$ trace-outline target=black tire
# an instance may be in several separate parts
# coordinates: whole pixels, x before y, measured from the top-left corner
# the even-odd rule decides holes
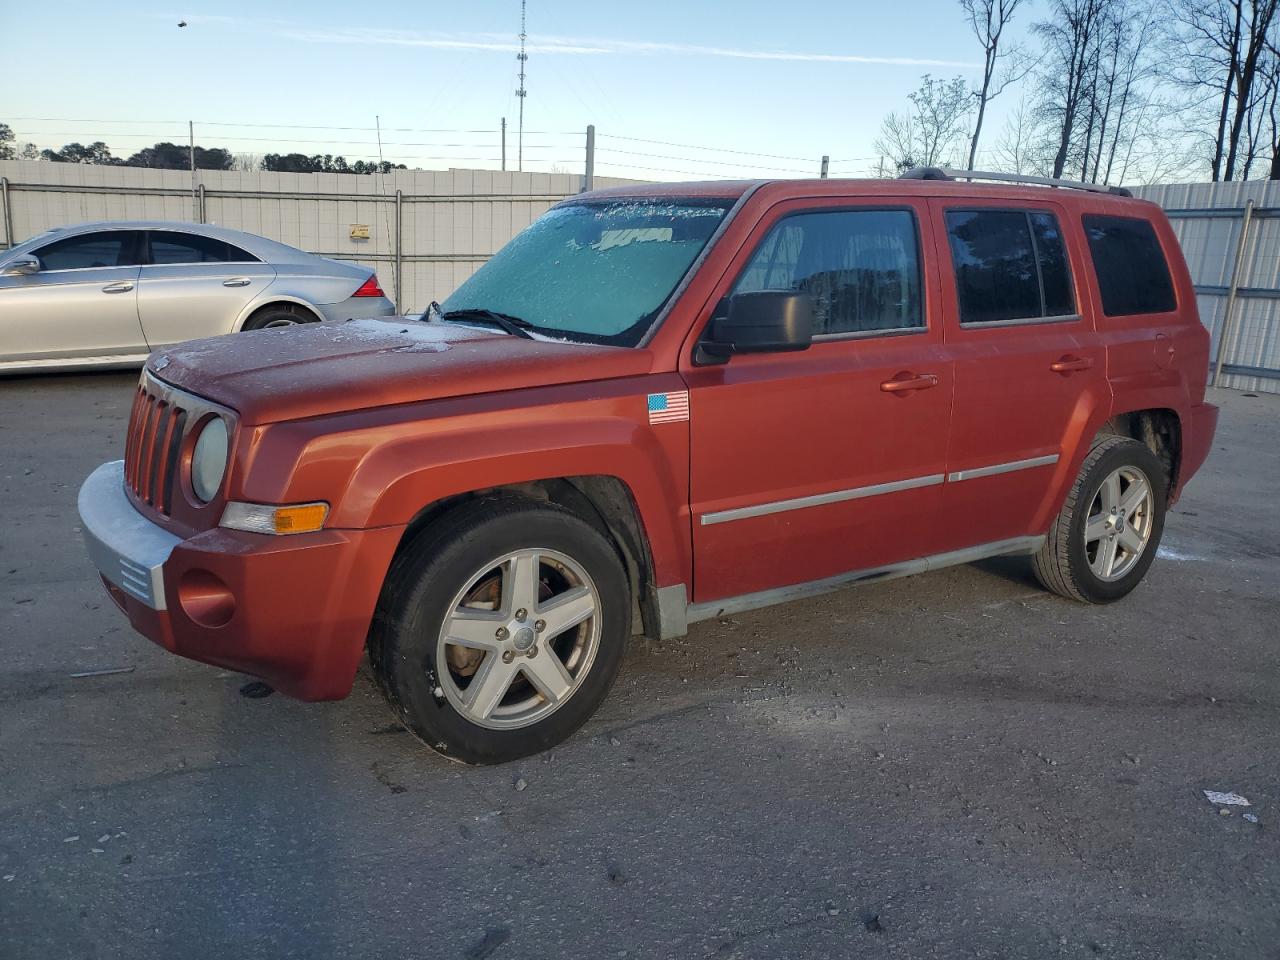
[[[1166,514],[1168,479],[1163,464],[1142,442],[1126,437],[1108,436],[1095,441],[1063,506],[1048,533],[1046,542],[1034,558],[1033,568],[1039,582],[1047,589],[1068,598],[1091,603],[1110,603],[1131,592],[1143,578],[1154,559],[1160,542]],[[1086,527],[1091,509],[1106,479],[1122,468],[1141,471],[1151,486],[1150,532],[1136,560],[1127,571],[1116,579],[1107,579],[1098,575],[1091,565],[1086,538]]]
[[[543,751],[568,738],[594,713],[607,694],[620,668],[629,634],[632,606],[627,576],[616,548],[601,531],[561,506],[500,495],[470,501],[432,522],[404,546],[393,562],[376,609],[368,641],[370,661],[382,691],[399,720],[424,743],[448,758],[475,764],[503,763]],[[440,672],[453,667],[437,662],[441,633],[452,604],[477,570],[512,552],[537,549],[557,552],[573,560],[587,573],[599,597],[598,645],[571,693],[548,716],[516,729],[490,729],[469,719],[445,692]],[[565,638],[587,625],[565,631]]]
[[[242,330],[246,331],[263,329],[268,327],[283,326],[318,322],[318,317],[307,309],[292,303],[283,302],[268,305],[259,309],[245,321]]]

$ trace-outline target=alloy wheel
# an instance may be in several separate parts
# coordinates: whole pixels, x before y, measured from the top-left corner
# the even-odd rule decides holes
[[[1155,512],[1152,486],[1144,471],[1132,466],[1122,466],[1109,474],[1098,489],[1090,506],[1084,530],[1085,553],[1091,570],[1099,579],[1110,582],[1121,579],[1131,571],[1146,550],[1152,532]]]
[[[491,729],[516,729],[540,722],[566,702],[580,686],[590,670],[600,644],[602,618],[599,593],[585,569],[570,557],[547,549],[527,549],[500,556],[474,573],[455,597],[439,634],[436,651],[438,694],[443,694],[457,711],[473,723]]]

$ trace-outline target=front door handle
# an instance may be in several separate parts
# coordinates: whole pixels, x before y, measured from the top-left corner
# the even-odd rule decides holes
[[[1093,359],[1069,354],[1050,364],[1050,370],[1056,373],[1067,374],[1076,371],[1090,369],[1093,365]]]
[[[110,294],[115,293],[121,293],[130,291],[134,289],[134,282],[122,281],[109,284],[102,288],[102,292]]]
[[[880,383],[881,391],[891,393],[903,393],[931,388],[939,384],[939,378],[935,375],[916,375],[906,372],[897,374],[893,379]]]
[[[246,277],[240,277],[236,278],[231,278],[223,281],[223,287],[241,287],[249,285],[251,283],[251,279]]]

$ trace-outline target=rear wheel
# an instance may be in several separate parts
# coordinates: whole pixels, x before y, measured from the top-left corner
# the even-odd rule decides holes
[[[389,574],[369,638],[370,658],[386,698],[404,724],[435,751],[469,763],[502,763],[544,750],[567,738],[592,715],[607,693],[620,666],[629,629],[631,606],[626,576],[615,548],[601,532],[572,513],[551,505],[502,496],[468,503],[434,523],[401,552]]]
[[[1046,588],[1067,597],[1093,603],[1109,603],[1127,594],[1140,582],[1154,558],[1162,534],[1167,502],[1167,479],[1162,462],[1142,443],[1130,438],[1111,436],[1097,441],[1087,457],[1069,495],[1034,562],[1035,575]]]
[[[278,303],[269,305],[258,310],[247,319],[242,328],[244,330],[255,330],[296,325],[303,323],[318,322],[317,316],[299,305],[291,303]]]

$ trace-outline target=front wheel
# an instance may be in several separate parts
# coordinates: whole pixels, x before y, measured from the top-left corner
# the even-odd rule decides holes
[[[404,724],[430,747],[449,757],[471,763],[503,763],[544,750],[567,738],[592,715],[606,695],[620,666],[629,630],[631,607],[626,575],[614,546],[598,529],[557,506],[501,496],[475,501],[446,514],[405,547],[391,567],[369,637],[370,658],[385,696]]]
[[[1069,495],[1033,564],[1038,579],[1045,588],[1067,597],[1093,603],[1107,603],[1123,597],[1137,586],[1154,559],[1162,534],[1167,504],[1167,476],[1163,465],[1145,444],[1127,437],[1109,436],[1096,442],[1085,461]]]

